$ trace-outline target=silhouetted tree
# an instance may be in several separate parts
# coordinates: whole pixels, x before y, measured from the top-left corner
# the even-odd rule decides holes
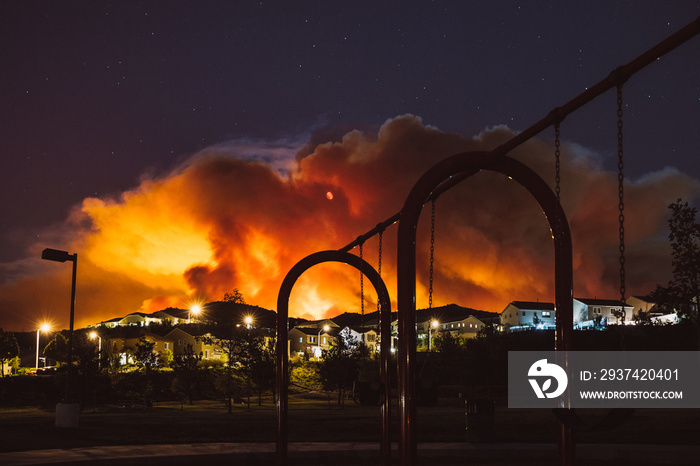
[[[171,364],[174,371],[175,377],[172,384],[172,390],[182,398],[186,398],[191,406],[193,403],[199,381],[199,372],[201,372],[198,365],[201,358],[195,354],[191,344],[187,344],[185,348],[184,353],[173,356],[173,360]]]
[[[13,332],[6,332],[0,327],[0,373],[4,378],[4,367],[5,363],[10,361],[19,356],[20,352],[20,347]]]
[[[45,347],[43,351],[44,355],[60,363],[67,363],[68,359],[68,339],[64,336],[62,332],[57,332],[54,337]]]
[[[154,388],[154,370],[160,362],[158,356],[154,351],[155,343],[147,340],[144,336],[141,336],[135,346],[134,354],[134,358],[138,371],[132,374],[136,387],[142,392],[144,406],[149,407],[152,405],[151,398]]]
[[[246,304],[246,302],[243,296],[243,295],[238,288],[234,288],[231,293],[225,293],[224,296],[223,301],[233,303]]]
[[[251,363],[248,369],[248,375],[258,394],[258,404],[262,405],[262,394],[266,391],[270,390],[274,392],[276,377],[276,360],[275,343],[274,339],[266,339],[259,335],[254,341],[251,350],[253,352],[252,356]]]
[[[319,365],[319,375],[324,389],[331,391],[338,390],[338,405],[343,406],[345,392],[350,389],[357,376],[358,370],[357,358],[353,357],[353,348],[357,346],[352,337],[344,338],[341,334],[334,341],[330,348],[322,351],[322,359]]]
[[[700,348],[700,321],[697,308],[700,296],[700,225],[696,221],[697,209],[689,206],[688,202],[683,202],[679,199],[668,206],[672,213],[669,223],[669,238],[672,249],[672,257],[673,277],[666,287],[658,285],[652,296],[659,306],[667,310],[676,312],[680,317],[691,320],[697,326],[698,344]]]
[[[154,351],[155,343],[147,340],[144,336],[141,336],[135,346],[134,359],[139,369],[142,369],[147,372],[155,368],[158,363],[158,356]]]

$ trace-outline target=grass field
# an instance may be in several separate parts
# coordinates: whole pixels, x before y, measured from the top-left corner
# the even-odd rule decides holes
[[[252,399],[249,411],[246,405],[236,405],[230,415],[222,402],[197,402],[193,405],[174,403],[160,403],[150,408],[110,406],[85,407],[80,415],[80,426],[76,429],[61,429],[54,426],[55,408],[0,408],[1,452],[115,445],[175,444],[222,442],[274,442],[276,437],[276,409],[269,397],[260,407]],[[350,402],[341,409],[334,400],[319,392],[316,396],[289,397],[289,442],[379,442],[381,429],[379,407],[360,406]],[[609,431],[577,432],[577,443],[613,443],[697,445],[700,438],[700,410],[645,409],[637,411],[623,424]],[[510,409],[498,406],[495,415],[495,442],[555,443],[556,421],[550,410]],[[438,406],[418,408],[416,430],[418,442],[466,442],[464,406],[459,398],[441,398]],[[592,423],[604,415],[603,411],[588,410],[581,412],[582,417]],[[394,406],[392,427],[395,440],[398,427],[396,406]]]

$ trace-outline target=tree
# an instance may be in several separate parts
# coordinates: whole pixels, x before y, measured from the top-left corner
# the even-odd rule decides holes
[[[669,238],[672,250],[672,271],[673,277],[666,287],[658,285],[652,296],[660,307],[676,312],[681,317],[694,322],[697,327],[699,348],[700,346],[700,320],[697,309],[700,295],[699,283],[700,277],[700,225],[696,221],[697,209],[689,206],[688,202],[683,202],[679,199],[668,206],[672,213],[669,223]]]
[[[157,353],[154,352],[155,342],[148,341],[143,335],[135,345],[134,358],[139,370],[131,374],[136,387],[140,391],[143,396],[144,407],[150,407],[152,404],[151,397],[154,390],[154,376],[156,375],[153,371],[160,362]]]
[[[532,320],[532,324],[535,328],[536,327],[541,323],[541,319],[538,316],[536,312],[535,312]]]
[[[251,333],[247,327],[236,326],[233,319],[229,318],[222,321],[222,324],[219,330],[221,335],[227,335],[227,339],[205,336],[200,339],[207,344],[216,344],[226,356],[225,379],[225,385],[224,389],[226,393],[228,414],[232,414],[232,410],[234,394],[234,379],[237,379],[237,375],[250,365],[252,357],[249,350],[249,340]]]
[[[276,360],[275,343],[274,339],[266,339],[260,336],[256,339],[252,348],[253,356],[250,366],[248,370],[248,374],[258,394],[258,405],[262,405],[262,393],[268,390],[274,390],[276,379]]]
[[[141,336],[136,344],[134,355],[134,359],[137,365],[147,373],[158,365],[158,355],[154,352],[155,342],[148,341],[144,336]]]
[[[171,365],[174,371],[175,375],[172,385],[173,391],[180,395],[182,399],[186,398],[191,406],[192,405],[196,394],[200,371],[198,365],[201,358],[195,354],[191,344],[187,344],[183,354],[179,354],[173,357]]]
[[[351,337],[346,338],[341,335],[339,335],[329,349],[322,351],[322,360],[319,366],[319,376],[322,382],[324,389],[331,391],[338,390],[338,405],[343,406],[345,390],[350,389],[358,374],[358,365],[357,358],[355,358],[353,348],[359,347]]]
[[[225,293],[224,296],[223,301],[233,303],[246,304],[246,302],[244,298],[242,293],[240,292],[238,288],[234,288],[232,292],[230,293]]]
[[[13,332],[6,332],[0,327],[0,373],[4,378],[4,367],[5,363],[10,361],[19,356],[20,350],[19,345]]]
[[[62,332],[57,332],[53,340],[50,341],[43,350],[43,354],[47,357],[51,358],[60,363],[67,363],[68,359],[68,339],[64,336]]]

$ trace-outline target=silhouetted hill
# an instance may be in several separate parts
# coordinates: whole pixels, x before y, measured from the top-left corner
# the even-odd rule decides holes
[[[487,323],[494,319],[498,320],[499,314],[497,313],[464,307],[454,304],[450,304],[444,306],[436,307],[429,309],[418,309],[416,312],[416,322],[423,322],[427,320],[435,319],[446,322],[466,319],[471,315]],[[347,326],[373,326],[378,325],[380,316],[378,310],[370,313],[366,313],[364,316],[358,313],[344,313],[330,319],[341,327]],[[393,311],[391,321],[397,320],[398,313]]]
[[[416,311],[416,322],[423,322],[432,319],[445,322],[467,319],[471,315],[481,320],[486,323],[491,321],[491,319],[499,319],[498,313],[463,307],[456,304],[450,304],[443,306],[426,309],[420,309]]]
[[[229,322],[243,324],[246,317],[250,316],[253,320],[256,327],[273,329],[276,328],[276,323],[277,315],[275,311],[270,310],[254,305],[220,301],[205,304],[202,309],[203,319],[212,320],[219,323]]]

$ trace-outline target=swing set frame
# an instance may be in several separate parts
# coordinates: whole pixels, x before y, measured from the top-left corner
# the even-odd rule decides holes
[[[513,178],[530,192],[545,212],[552,233],[555,253],[555,312],[556,316],[555,349],[561,352],[572,350],[573,312],[573,275],[571,237],[567,221],[559,201],[559,189],[554,193],[544,180],[523,164],[507,156],[509,152],[551,126],[557,129],[565,117],[613,87],[620,89],[631,76],[700,33],[700,17],[628,63],[613,70],[610,75],[567,103],[550,111],[548,115],[490,152],[470,152],[458,154],[441,161],[426,172],[412,188],[401,211],[339,250],[314,253],[298,262],[287,274],[279,291],[277,309],[277,465],[287,465],[288,455],[287,417],[288,355],[288,300],[295,282],[310,267],[323,262],[343,262],[355,268],[368,278],[375,288],[380,306],[381,374],[385,394],[382,409],[382,432],[380,443],[382,465],[391,465],[390,385],[389,361],[390,353],[390,299],[383,279],[369,263],[348,252],[398,221],[397,266],[397,291],[399,339],[398,382],[399,414],[399,465],[413,466],[416,459],[416,394],[415,385],[416,333],[415,329],[416,295],[415,245],[417,224],[423,205],[436,199],[443,193],[481,170],[495,171]],[[559,416],[558,463],[564,466],[573,465],[575,445],[571,427],[562,421],[567,416]],[[624,205],[620,191],[621,220]],[[621,224],[621,255],[624,247]],[[561,406],[562,410],[569,412],[568,406]],[[624,267],[623,255],[620,268]],[[620,290],[624,294],[624,282]],[[566,365],[566,361],[557,362]]]

